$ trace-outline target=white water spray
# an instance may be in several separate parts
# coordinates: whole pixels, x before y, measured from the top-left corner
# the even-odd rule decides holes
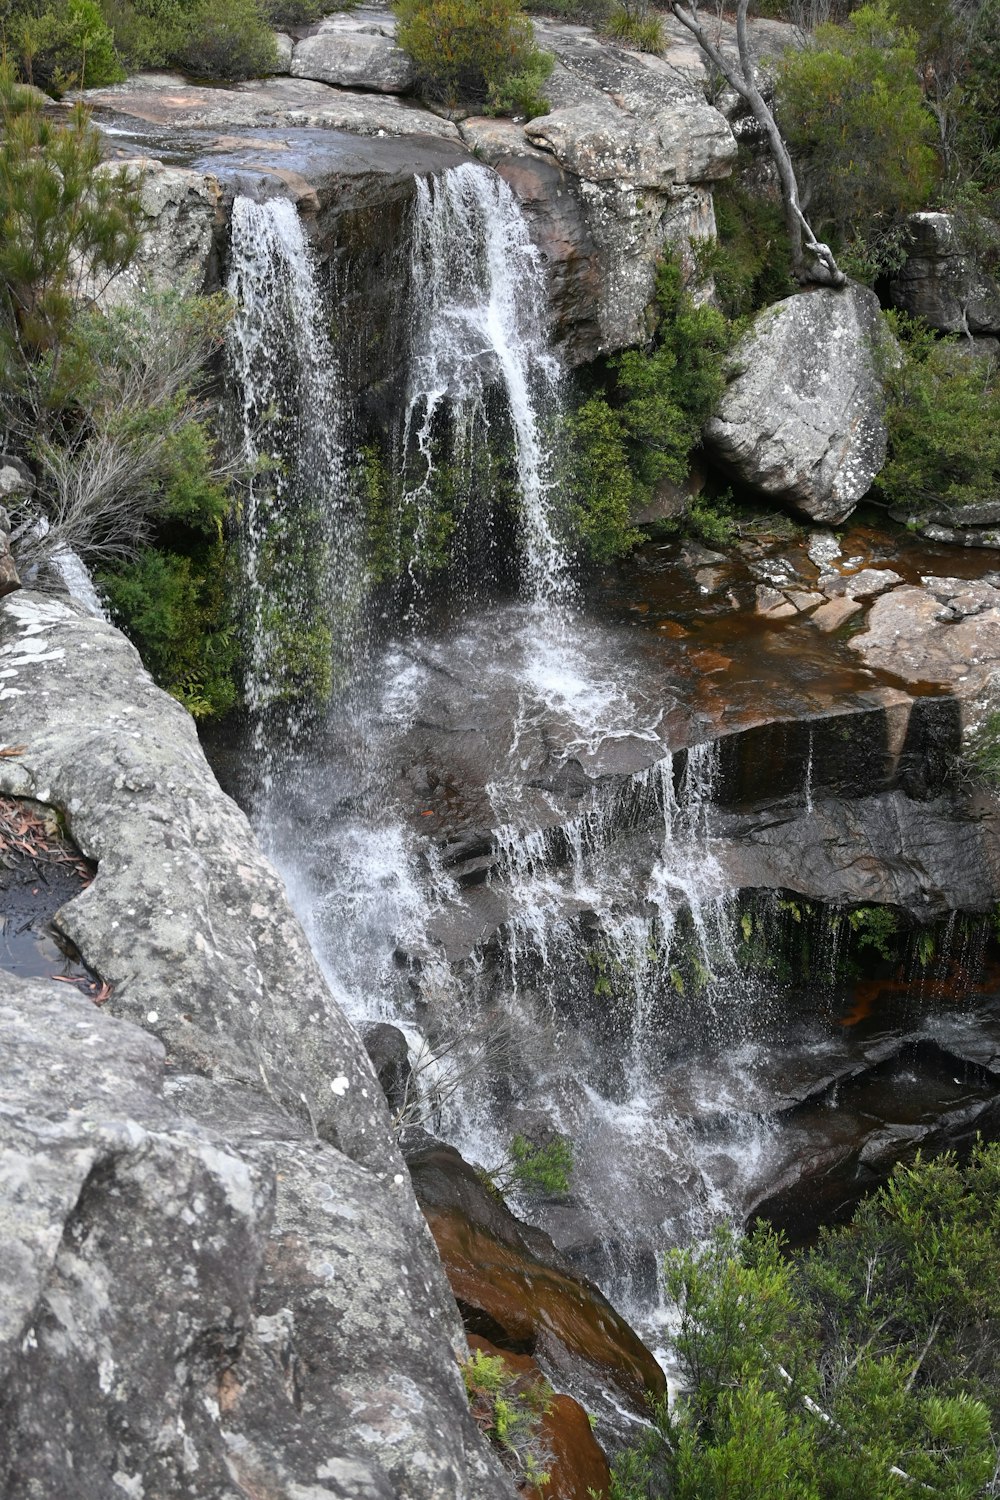
[[[554,477],[544,435],[545,417],[559,404],[560,368],[547,340],[548,315],[544,267],[516,198],[504,180],[486,167],[469,162],[431,178],[417,178],[411,266],[415,323],[406,419],[406,445],[415,444],[425,471],[413,498],[419,506],[434,477],[434,420],[445,401],[450,407],[459,458],[488,428],[485,404],[488,389],[500,383],[506,394],[515,447],[524,533],[525,585],[530,598],[550,601],[565,598],[569,591],[567,561],[554,514]]]
[[[227,357],[239,405],[244,455],[252,474],[244,511],[244,572],[249,616],[247,693],[250,709],[261,710],[284,693],[288,671],[287,634],[297,623],[307,631],[327,606],[341,615],[357,599],[357,567],[349,514],[345,510],[339,427],[338,372],[329,339],[317,271],[295,206],[284,198],[258,203],[239,196],[233,205],[230,273],[227,288],[238,308],[227,333]]]

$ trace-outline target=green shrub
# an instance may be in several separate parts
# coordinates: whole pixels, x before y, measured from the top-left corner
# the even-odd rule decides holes
[[[201,78],[236,81],[273,71],[278,61],[271,28],[280,21],[289,24],[316,19],[323,11],[319,0],[270,0],[237,0],[158,0],[55,0],[37,12],[30,8],[14,15],[7,28],[11,54],[24,77],[57,96],[69,87],[105,85],[123,78],[127,69],[175,66]]]
[[[237,81],[274,72],[277,65],[276,46],[270,25],[263,15],[257,0],[196,0],[195,4],[185,10],[184,32],[172,49],[169,61],[194,76],[229,81]]]
[[[483,1178],[494,1192],[501,1195],[513,1190],[520,1190],[529,1195],[543,1195],[558,1196],[568,1192],[573,1168],[573,1152],[571,1140],[558,1134],[542,1146],[517,1133],[512,1139],[502,1162],[497,1166],[483,1172]]]
[[[605,20],[611,9],[611,0],[523,0],[523,10],[533,14],[539,14],[578,23],[599,27]]]
[[[1000,0],[984,0],[976,11],[961,78],[958,118],[958,149],[967,174],[996,198],[1000,193]]]
[[[963,1169],[952,1154],[897,1169],[887,1186],[860,1205],[849,1226],[823,1231],[816,1249],[790,1256],[780,1238],[762,1224],[747,1238],[722,1229],[699,1250],[671,1252],[666,1261],[666,1286],[677,1312],[676,1349],[685,1391],[671,1410],[660,1404],[647,1438],[616,1461],[612,1500],[641,1500],[668,1494],[675,1500],[785,1500],[893,1500],[918,1491],[947,1500],[969,1500],[988,1493],[995,1462],[995,1426],[1000,1415],[1000,1375],[995,1346],[1000,1307],[1000,1147],[978,1145]]]
[[[669,256],[661,264],[656,277],[656,333],[648,348],[626,351],[608,362],[609,388],[595,391],[569,419],[569,485],[577,529],[592,559],[603,563],[630,550],[642,538],[630,519],[649,502],[656,484],[664,478],[681,485],[688,476],[691,452],[700,440],[701,429],[717,403],[725,384],[724,361],[732,335],[724,315],[710,306],[696,307],[682,285],[680,265]]]
[[[554,66],[553,55],[536,50],[522,71],[510,75],[500,87],[496,97],[489,105],[488,113],[506,115],[530,120],[548,112],[549,104],[544,94],[544,86]]]
[[[394,8],[398,21],[397,42],[413,59],[423,94],[451,110],[467,103],[502,112],[505,90],[515,87],[513,80],[526,77],[536,82],[546,75],[541,70],[546,66],[536,49],[530,20],[522,11],[518,0],[396,0]]]
[[[862,906],[847,912],[847,922],[852,932],[856,935],[858,949],[872,948],[884,961],[890,961],[896,956],[898,949],[896,940],[899,930],[899,915],[889,906]]]
[[[461,1367],[471,1410],[477,1425],[491,1443],[504,1465],[513,1475],[518,1488],[542,1488],[550,1482],[546,1467],[552,1456],[542,1440],[541,1424],[551,1407],[554,1393],[546,1380],[540,1377],[533,1381],[518,1376],[501,1356],[490,1356],[478,1348]]]
[[[114,618],[136,646],[144,662],[158,684],[181,701],[195,717],[228,711],[236,701],[234,674],[237,662],[236,634],[230,606],[230,588],[224,547],[220,539],[199,548],[197,555],[179,555],[170,551],[145,548],[135,560],[98,575],[97,581]]]
[[[963,762],[968,772],[977,780],[994,789],[1000,788],[1000,712],[994,712],[988,715],[984,723],[971,735],[963,753]]]
[[[808,194],[808,216],[816,229],[832,233],[842,246],[880,236],[894,220],[924,204],[934,184],[937,170],[935,121],[923,98],[918,76],[916,35],[898,24],[884,0],[857,9],[843,26],[818,26],[811,46],[787,49],[779,64],[777,85],[780,123]],[[857,256],[859,265],[871,259],[870,249]]]
[[[604,564],[627,552],[642,539],[632,523],[635,483],[629,462],[628,435],[621,417],[602,396],[596,396],[583,403],[569,419],[568,435],[573,455],[571,489],[576,528],[591,558],[598,563]]]
[[[617,381],[620,414],[631,443],[633,472],[641,486],[648,491],[664,476],[679,484],[687,478],[690,453],[700,439],[701,429],[718,402],[725,384],[724,359],[732,338],[724,317],[708,304],[698,308],[683,287],[680,265],[674,258],[662,260],[656,279],[657,332],[651,350],[627,350],[612,362]]]
[[[745,146],[741,146],[735,174],[715,184],[713,193],[717,238],[701,244],[698,254],[699,271],[714,278],[717,300],[727,316],[734,319],[747,317],[797,290],[791,273],[791,257],[783,209],[778,198],[746,184],[743,175],[753,163]]]
[[[1000,374],[994,360],[970,357],[955,339],[937,339],[932,331],[897,313],[886,318],[900,342],[901,361],[886,360],[888,458],[876,481],[879,489],[889,503],[913,513],[931,507],[975,503],[995,499],[1000,485]]]
[[[667,38],[661,17],[649,11],[648,4],[637,4],[635,0],[616,4],[605,21],[604,28],[609,36],[646,53],[659,54],[666,50]]]
[[[66,0],[59,5],[38,15],[26,14],[17,18],[11,28],[11,45],[29,82],[57,96],[75,87],[96,87],[120,81],[126,75],[115,47],[114,37],[96,0]]]
[[[84,110],[76,106],[62,126],[44,114],[36,95],[15,83],[9,66],[0,67],[0,381],[8,432],[23,425],[32,437],[62,419],[49,409],[67,394],[54,396],[52,373],[76,320],[80,284],[99,287],[127,266],[137,250],[142,211],[135,186],[126,172],[105,169],[101,141]]]

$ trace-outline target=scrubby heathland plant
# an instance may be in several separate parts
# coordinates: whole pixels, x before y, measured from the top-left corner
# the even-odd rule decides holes
[[[647,1440],[618,1460],[612,1500],[773,1500],[777,1495],[803,1500],[892,1500],[915,1493],[943,1500],[970,1500],[993,1493],[998,1474],[995,1435],[1000,1414],[1000,1147],[979,1145],[964,1169],[951,1154],[898,1169],[886,1187],[862,1204],[847,1227],[824,1230],[816,1249],[791,1256],[775,1233],[760,1224],[749,1238],[722,1229],[701,1249],[673,1252],[666,1261],[666,1287],[678,1315],[676,1345],[686,1389],[672,1410],[660,1407]]]
[[[413,59],[424,95],[450,109],[472,103],[496,113],[538,114],[546,108],[540,92],[552,65],[552,58],[535,48],[533,27],[517,0],[395,0],[394,9],[398,19],[397,42]]]
[[[647,348],[628,350],[609,361],[607,390],[596,390],[570,417],[570,488],[575,500],[577,527],[592,558],[602,563],[629,550],[640,539],[631,517],[649,501],[657,483],[665,478],[679,485],[688,475],[691,453],[725,385],[725,357],[732,336],[725,317],[715,308],[696,305],[683,287],[679,263],[668,255],[658,270],[656,284],[657,331]]]
[[[14,552],[24,577],[42,579],[49,560],[71,550],[101,572],[106,596],[160,682],[200,712],[226,707],[233,701],[235,655],[229,630],[222,525],[230,504],[228,475],[216,459],[208,408],[198,393],[205,363],[218,346],[229,314],[227,300],[146,295],[110,308],[101,306],[105,293],[135,255],[142,215],[135,176],[103,165],[99,138],[78,106],[65,126],[47,118],[35,94],[14,82],[8,68],[0,76],[0,406],[7,448],[26,460],[36,478],[36,493],[14,512]]]
[[[885,238],[904,215],[926,203],[937,173],[934,118],[925,103],[919,80],[916,33],[901,26],[884,0],[856,9],[843,26],[822,25],[804,49],[789,49],[780,60],[778,80],[779,121],[797,165],[803,204],[813,221],[843,248]]]

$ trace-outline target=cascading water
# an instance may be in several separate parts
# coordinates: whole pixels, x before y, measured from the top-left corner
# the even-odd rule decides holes
[[[248,626],[247,702],[256,713],[309,687],[310,674],[322,680],[350,656],[344,642],[357,627],[357,607],[362,585],[353,519],[345,500],[338,372],[330,341],[317,271],[294,203],[277,197],[260,203],[238,196],[233,206],[228,290],[237,307],[226,338],[231,384],[236,393],[243,454],[250,473],[243,518],[243,557]]]
[[[504,390],[513,438],[523,530],[525,590],[530,598],[553,601],[565,598],[570,590],[565,545],[559,535],[554,502],[555,479],[545,437],[546,422],[560,401],[561,370],[547,339],[548,315],[544,267],[515,196],[501,177],[483,166],[468,162],[432,178],[417,178],[411,259],[414,323],[404,445],[417,447],[423,471],[413,493],[418,505],[429,491],[435,472],[435,423],[446,403],[459,461],[474,444],[488,440],[487,392],[498,385]]]
[[[508,185],[484,167],[468,164],[417,184],[412,263],[415,313],[406,423],[415,504],[430,509],[440,423],[451,424],[453,456],[490,439],[489,424],[500,422],[513,444],[522,527],[524,603],[498,606],[443,643],[417,638],[384,649],[361,690],[340,692],[306,741],[272,762],[273,787],[257,809],[267,841],[339,1000],[357,1022],[390,1019],[443,1054],[433,1124],[475,1159],[489,1161],[518,1128],[559,1129],[574,1139],[579,1167],[574,1226],[561,1236],[610,1293],[633,1305],[654,1298],[656,1253],[725,1208],[734,1159],[760,1147],[744,1120],[724,1129],[714,1100],[679,1108],[662,1083],[694,1015],[710,1015],[731,976],[729,891],[711,848],[711,804],[719,766],[713,746],[695,746],[680,767],[661,737],[663,699],[647,700],[604,636],[575,611],[557,515],[555,467],[545,439],[561,386],[558,365],[547,343],[543,266]],[[364,584],[341,475],[337,373],[317,275],[296,214],[288,203],[240,200],[234,212],[230,289],[239,304],[228,345],[245,453],[255,472],[246,514],[246,568],[254,637],[250,692],[259,727],[288,684],[281,663],[289,622],[330,628],[359,656],[356,605]],[[473,760],[461,796],[477,797],[472,828],[492,830],[493,873],[467,889],[443,868],[449,841],[435,836],[437,769],[420,736],[448,710],[437,703],[466,655],[473,695],[456,710],[455,731],[488,741],[488,770]],[[591,766],[594,792],[571,813],[533,785],[526,768],[551,755]],[[646,768],[601,791],[601,756],[635,753]],[[715,1120],[711,1150],[691,1144],[699,1109]],[[504,912],[490,933],[489,902]]]

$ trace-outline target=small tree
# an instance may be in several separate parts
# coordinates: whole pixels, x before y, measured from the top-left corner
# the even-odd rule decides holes
[[[856,10],[843,26],[828,24],[818,28],[812,45],[786,52],[779,67],[778,94],[781,124],[804,184],[803,201],[815,221],[832,231],[842,245],[869,239],[874,224],[891,225],[926,201],[937,172],[934,119],[925,104],[919,81],[916,34],[899,26],[884,1]]]
[[[62,362],[83,286],[97,294],[131,262],[137,249],[142,212],[137,187],[124,168],[111,172],[103,166],[100,139],[81,105],[74,108],[66,125],[56,124],[45,115],[36,94],[16,83],[9,67],[0,67],[0,380],[8,431],[19,426],[33,437],[50,433],[68,396]]]
[[[757,81],[748,26],[748,0],[738,0],[736,14],[737,58],[733,59],[712,41],[699,18],[697,0],[670,0],[673,14],[694,36],[711,64],[745,102],[767,139],[779,180],[791,257],[793,274],[799,282],[843,286],[847,279],[829,246],[819,241],[803,211],[795,167],[772,110],[763,97]]]

